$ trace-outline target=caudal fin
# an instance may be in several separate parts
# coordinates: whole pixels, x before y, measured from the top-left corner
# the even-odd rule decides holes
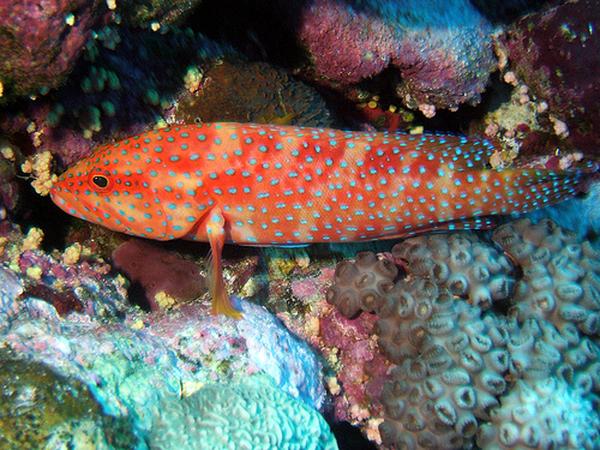
[[[479,172],[482,194],[479,199],[481,203],[483,214],[499,214],[524,213],[558,203],[573,197],[587,189],[588,180],[596,174],[598,169],[595,165],[591,165],[587,168],[570,170],[532,169],[521,169],[487,170]],[[454,176],[466,178],[470,175],[475,178],[475,170],[456,172]]]

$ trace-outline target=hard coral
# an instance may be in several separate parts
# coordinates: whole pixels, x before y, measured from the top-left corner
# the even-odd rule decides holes
[[[216,121],[226,121],[272,123],[285,125],[294,124],[305,126],[326,127],[332,124],[330,114],[324,101],[314,89],[295,79],[286,72],[263,62],[247,62],[232,60],[224,60],[209,66],[199,74],[200,80],[196,87],[184,92],[178,100],[172,120],[190,123],[197,121],[207,122]]]
[[[463,233],[411,238],[397,245],[389,256],[405,270],[397,281],[399,271],[387,270],[383,277],[376,265],[380,259],[373,254],[359,253],[356,262],[343,261],[339,264],[327,299],[352,318],[362,311],[376,312],[375,330],[380,348],[392,366],[382,392],[371,391],[374,404],[383,404],[384,421],[379,428],[384,445],[406,448],[466,448],[472,446],[476,435],[491,448],[529,445],[536,448],[547,448],[541,444],[586,447],[600,431],[597,415],[591,411],[585,413],[595,428],[583,437],[576,430],[569,444],[557,434],[545,441],[541,438],[524,439],[540,428],[535,418],[523,419],[517,425],[521,431],[503,429],[509,417],[515,417],[516,405],[509,412],[499,405],[498,398],[515,388],[513,384],[518,379],[534,385],[544,382],[563,384],[586,402],[600,403],[600,348],[595,341],[598,310],[596,278],[598,256],[591,246],[546,220],[534,224],[525,219],[501,226],[494,232],[494,239],[524,274],[515,281],[509,273],[511,266],[506,258],[484,240]],[[494,298],[478,296],[479,288],[471,292],[471,281],[480,279],[464,267],[477,266],[478,261],[490,265],[485,270],[476,267],[475,273],[490,272],[500,276],[504,284],[515,284],[515,289],[502,290],[501,299],[513,303],[514,317],[501,315],[502,308],[490,308],[486,313],[462,300],[484,298],[483,305],[488,306]],[[561,420],[562,411],[554,409],[545,424]],[[458,287],[448,281],[455,273],[464,277]]]
[[[494,60],[490,41],[491,26],[467,0],[454,0],[450,2],[404,0],[400,1],[384,0],[347,1],[337,0],[314,0],[307,3],[299,19],[299,37],[308,50],[318,74],[334,82],[344,85],[352,84],[376,75],[389,66],[398,70],[402,78],[396,87],[397,94],[408,107],[420,109],[427,117],[435,114],[435,108],[455,108],[465,102],[477,103],[494,67]]]
[[[165,115],[185,83],[186,67],[200,64],[221,56],[225,53],[224,49],[204,37],[189,30],[163,29],[156,32],[122,27],[107,26],[94,33],[94,38],[87,42],[83,54],[66,84],[60,89],[34,101],[27,102],[19,113],[4,112],[0,121],[0,126],[9,134],[28,135],[32,148],[38,151],[51,150],[63,164],[68,165],[88,155],[94,146],[120,136],[124,137],[156,125],[166,124]]]
[[[3,350],[0,354],[0,432],[0,447],[8,449],[25,448],[55,448],[60,447],[83,448],[90,445],[89,439],[93,436],[95,448],[103,450],[131,448],[137,444],[126,418],[116,419],[104,414],[101,407],[85,384],[57,374],[44,364],[19,358]]]
[[[267,449],[271,448],[329,450],[338,449],[334,438],[324,419],[314,410],[299,400],[276,388],[268,378],[255,376],[240,384],[210,384],[203,387],[191,396],[181,400],[173,399],[160,408],[160,413],[155,415],[155,419],[150,436],[151,447],[165,450],[200,447],[207,449],[238,448]]]
[[[345,317],[351,318],[363,311],[373,312],[378,311],[383,306],[385,296],[394,286],[395,279],[398,274],[398,270],[389,260],[379,259],[371,252],[362,252],[356,255],[355,262],[344,261],[336,267],[335,278],[335,284],[326,293],[328,302],[336,306]]]
[[[119,313],[125,307],[126,299],[125,279],[121,276],[109,276],[110,266],[100,259],[92,258],[88,254],[75,264],[66,264],[60,253],[56,251],[49,254],[41,248],[43,233],[40,229],[31,228],[25,237],[16,226],[7,226],[0,234],[6,241],[0,252],[0,266],[19,281],[19,298],[34,297],[48,303],[60,316],[66,316],[73,311],[90,316],[105,316]],[[0,330],[15,312],[11,309],[5,309],[0,304]]]
[[[199,297],[206,292],[206,284],[204,278],[200,274],[199,267],[193,262],[185,259],[175,252],[164,249],[140,239],[130,239],[122,244],[113,251],[112,258],[115,265],[118,269],[123,271],[132,282],[140,284],[144,291],[146,298],[151,310],[161,310],[160,295],[167,295],[177,302],[189,301]]]
[[[377,341],[373,335],[373,328],[377,319],[375,315],[365,314],[351,320],[347,319],[341,312],[334,309],[321,317],[320,328],[320,334],[322,341],[320,347],[328,349],[326,356],[336,373],[335,379],[329,379],[329,389],[333,397],[335,420],[344,421],[367,428],[367,435],[371,434],[369,421],[380,423],[383,412],[382,406],[380,401],[381,393],[390,364],[380,351]],[[375,440],[380,440],[375,437],[371,436]],[[374,424],[375,430],[378,424]]]
[[[61,85],[72,69],[103,9],[101,0],[88,1],[84,0],[17,0],[0,2],[0,78],[0,84],[3,88],[0,105],[19,96],[35,95]]]
[[[573,324],[565,324],[560,331],[553,325],[543,320],[529,319],[520,328],[513,324],[509,326],[510,336],[507,346],[510,353],[511,363],[511,377],[530,381],[545,379],[551,377],[566,383],[579,390],[589,398],[597,402],[600,400],[600,347],[592,340],[586,337],[582,337]]]
[[[412,275],[432,279],[440,286],[448,288],[453,295],[465,298],[471,303],[484,309],[489,308],[494,301],[507,300],[512,293],[515,281],[512,274],[513,268],[507,258],[492,247],[482,241],[477,235],[464,233],[458,233],[449,235],[438,235],[422,236],[409,239],[403,241],[392,248],[392,256],[395,260],[404,262]]]
[[[395,365],[382,393],[386,421],[380,426],[383,442],[387,445],[403,448],[463,448],[470,443],[477,430],[477,419],[487,419],[490,408],[497,404],[496,397],[504,392],[507,386],[502,374],[509,369],[509,355],[506,349],[507,334],[490,317],[480,318],[480,309],[454,300],[446,289],[436,287],[433,283],[418,278],[411,282],[400,281],[388,297],[386,306],[382,308],[376,325],[381,348]]]

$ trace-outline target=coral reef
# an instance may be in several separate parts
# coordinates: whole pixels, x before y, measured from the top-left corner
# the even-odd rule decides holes
[[[534,220],[540,220],[543,218],[549,218],[560,226],[569,229],[576,233],[579,240],[587,237],[600,235],[600,209],[596,207],[600,202],[600,183],[596,182],[591,182],[586,195],[581,197],[577,197],[567,202],[530,213],[527,216]]]
[[[36,95],[57,87],[63,83],[72,69],[86,42],[104,9],[101,1],[69,0],[37,1],[18,0],[0,3],[0,85],[0,105],[21,96]]]
[[[56,251],[49,254],[41,249],[44,233],[38,228],[31,228],[24,236],[17,227],[8,224],[0,232],[0,265],[19,275],[22,297],[35,297],[52,304],[54,309],[63,316],[75,311],[102,317],[114,316],[124,310],[126,302],[126,281],[122,276],[110,276],[111,267],[102,259],[91,257],[89,249],[78,245],[66,249],[63,253]],[[7,325],[15,311],[11,305],[0,309],[0,331]]]
[[[334,398],[334,413],[336,421],[345,421],[355,424],[361,424],[373,440],[379,440],[378,433],[374,433],[372,429],[377,430],[383,410],[379,400],[390,364],[378,350],[378,344],[373,335],[373,329],[376,319],[374,315],[364,314],[354,319],[349,320],[332,307],[322,315],[320,322],[320,333],[321,341],[320,346],[328,357],[328,361],[335,370],[336,376],[328,379],[329,389]]]
[[[16,114],[6,111],[0,120],[0,127],[10,135],[28,135],[30,142],[29,146],[39,152],[47,150],[58,156],[61,163],[69,165],[90,153],[93,147],[114,137],[130,135],[156,125],[167,125],[163,115],[172,105],[185,83],[186,74],[190,68],[222,56],[229,50],[190,30],[162,29],[156,32],[149,30],[132,29],[111,25],[96,31],[93,39],[88,41],[80,59],[68,81],[60,90],[28,103]]]
[[[549,220],[543,220],[534,225],[527,218],[501,226],[494,231],[493,240],[519,264],[524,276],[517,282],[513,299],[513,312],[520,321],[532,318],[544,319],[552,323],[560,330],[565,323],[574,323],[584,334],[595,335],[600,333],[600,253],[594,249],[589,241],[580,243],[574,234],[565,231]]]
[[[596,404],[600,401],[600,347],[590,338],[581,336],[574,324],[565,324],[560,331],[553,325],[543,320],[529,319],[519,327],[514,323],[507,325],[510,335],[507,346],[511,359],[511,377],[530,381],[541,380],[551,377],[564,382],[577,389]]]
[[[502,406],[493,411],[490,424],[486,424],[481,427],[477,439],[478,446],[489,449],[536,448],[545,449],[550,448],[573,449],[596,449],[600,440],[600,417],[594,413],[594,405],[578,390],[565,383],[551,378],[529,383],[519,380],[509,393],[501,398]]]
[[[269,379],[258,376],[254,376],[240,384],[208,384],[192,395],[181,400],[176,399],[168,402],[161,409],[152,427],[150,437],[153,448],[167,449],[194,448],[201,443],[203,449],[243,448],[262,449],[297,449],[332,450],[338,448],[328,426],[318,413],[297,399],[273,386]]]
[[[456,0],[449,2],[403,0],[399,2],[388,0],[377,0],[345,2],[338,0],[315,0],[307,3],[298,20],[299,26],[299,37],[306,47],[318,74],[345,86],[376,75],[389,66],[396,68],[403,79],[396,84],[396,93],[403,103],[411,108],[418,109],[427,117],[434,116],[436,108],[455,108],[465,102],[477,103],[487,83],[489,74],[495,67],[490,38],[491,26],[468,1]]]
[[[135,27],[153,26],[177,25],[184,21],[197,5],[201,3],[201,0],[180,0],[176,1],[166,0],[117,0],[108,0],[109,8],[113,5],[120,15],[125,24]]]
[[[198,73],[198,81],[179,97],[172,121],[190,123],[197,121],[205,122],[220,121],[249,122],[285,124],[296,124],[306,126],[325,127],[333,125],[330,114],[324,101],[314,89],[290,76],[287,72],[263,62],[247,62],[231,60],[222,60]]]
[[[163,308],[168,308],[180,303],[198,298],[207,291],[205,280],[200,274],[200,269],[194,262],[184,259],[177,252],[169,251],[140,239],[130,239],[122,244],[113,251],[112,258],[114,266],[125,273],[128,279],[135,283],[139,283],[143,290],[151,310],[157,310]]]
[[[515,281],[512,273],[513,267],[505,256],[485,243],[476,235],[464,233],[457,233],[450,235],[437,235],[423,236],[405,240],[392,248],[392,256],[394,260],[410,267],[410,271],[414,276],[432,279],[440,286],[448,288],[453,295],[469,299],[469,302],[484,309],[489,308],[494,301],[507,300],[512,293]]]
[[[381,308],[377,324],[380,346],[395,365],[381,395],[386,419],[380,428],[384,444],[404,448],[465,448],[477,432],[477,419],[487,419],[489,409],[497,405],[496,397],[504,392],[507,386],[503,376],[509,366],[509,355],[506,349],[506,335],[490,317],[481,318],[478,308],[454,300],[447,290],[417,277],[414,282],[399,282],[395,289],[398,294],[389,296],[388,305]]]
[[[501,226],[492,237],[506,251],[506,257],[490,244],[472,234],[457,233],[407,239],[387,254],[359,253],[355,261],[342,261],[336,269],[334,284],[328,291],[327,300],[350,318],[362,311],[376,312],[374,331],[381,350],[391,364],[383,389],[370,402],[383,405],[383,422],[379,427],[383,445],[404,448],[469,448],[477,440],[487,448],[507,448],[522,445],[545,449],[552,444],[569,448],[594,448],[600,419],[594,409],[600,401],[600,349],[592,337],[597,336],[596,268],[598,257],[590,242],[579,240],[546,219],[534,225],[527,218]],[[549,417],[543,421],[515,419],[515,413],[522,404],[525,386],[533,386],[535,400]],[[544,383],[557,387],[561,399],[545,398]],[[577,404],[579,398],[583,405],[574,417],[566,418],[565,411]],[[562,433],[555,423],[564,419],[572,425],[568,434]],[[402,270],[388,268],[382,276],[381,266],[387,267],[392,259]],[[499,282],[492,282],[494,277],[480,277],[481,272],[497,275]],[[501,314],[507,303],[513,304],[507,317]],[[460,277],[459,287],[447,281],[453,277]],[[585,421],[595,424],[592,430],[585,429]],[[489,308],[485,313],[475,304]],[[518,263],[522,273],[511,266]],[[489,288],[497,283],[503,289]]]
[[[335,280],[335,285],[327,291],[327,301],[338,307],[339,311],[347,318],[355,317],[360,311],[376,312],[381,308],[384,302],[384,297],[394,286],[394,282],[399,270],[388,260],[379,260],[372,252],[362,252],[357,254],[355,262],[342,262],[336,267]]]
[[[567,168],[590,156],[598,144],[598,9],[592,0],[566,2],[451,0],[318,0],[239,2],[231,1],[171,0],[0,1],[0,435],[0,447],[97,448],[338,448],[321,411],[326,411],[328,420],[348,422],[381,448],[597,448],[600,441],[600,252],[588,238],[600,234],[599,183],[590,181],[589,195],[506,224],[489,234],[466,232],[415,237],[396,244],[318,245],[304,249],[224,249],[223,272],[234,302],[245,314],[239,321],[211,315],[203,261],[205,248],[131,240],[97,227],[73,223],[60,230],[42,198],[30,203],[31,195],[45,195],[61,169],[88,155],[93,148],[146,130],[183,122],[240,121],[351,129],[403,129],[417,135],[426,127],[488,135],[502,144],[487,162],[492,166]],[[491,78],[493,91],[478,108],[458,107],[478,104]],[[578,233],[573,235],[542,217],[552,217]],[[136,305],[141,287],[150,308]],[[235,49],[222,42],[235,33]],[[246,27],[225,30],[232,21]],[[339,260],[366,248],[352,260]]]
[[[512,69],[538,99],[545,102],[561,137],[577,148],[594,151],[600,143],[599,102],[600,88],[596,78],[600,64],[600,40],[594,29],[598,24],[600,17],[596,2],[592,0],[580,0],[572,2],[566,2],[548,10],[526,16],[515,23],[503,38],[502,42]]]
[[[9,212],[13,211],[17,206],[21,194],[19,184],[16,176],[17,170],[17,159],[20,159],[20,152],[18,148],[0,137],[0,220],[7,218]]]
[[[125,279],[108,275],[108,266],[90,256],[85,247],[74,243],[62,253],[46,254],[41,248],[43,233],[34,228],[24,237],[15,229],[11,229],[3,246],[2,263],[0,267],[0,346],[10,349],[19,357],[45,364],[59,375],[88,386],[93,397],[109,415],[130,420],[132,433],[140,439],[149,431],[154,419],[148,408],[162,403],[164,398],[177,394],[188,396],[207,382],[241,382],[250,374],[261,373],[269,377],[274,386],[311,408],[319,409],[324,403],[324,387],[321,382],[321,364],[308,346],[293,336],[264,308],[243,302],[244,319],[237,321],[211,315],[209,305],[185,305],[166,314],[146,313],[127,304]]]

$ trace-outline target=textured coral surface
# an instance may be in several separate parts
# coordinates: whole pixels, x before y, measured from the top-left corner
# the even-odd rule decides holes
[[[600,39],[596,31],[600,23],[600,13],[597,2],[593,0],[570,1],[549,10],[527,16],[518,21],[509,31],[504,40],[508,53],[509,60],[518,74],[539,98],[547,101],[551,112],[568,126],[569,140],[579,148],[596,149],[600,141],[599,105],[600,93],[600,84],[597,77],[600,72]]]
[[[333,286],[328,290],[327,299],[348,317],[356,317],[361,311],[374,312],[377,317],[374,329],[380,349],[392,365],[381,393],[370,392],[383,406],[384,421],[379,427],[383,444],[403,448],[470,448],[476,441],[488,448],[596,448],[599,418],[595,410],[600,400],[600,348],[597,343],[597,316],[600,305],[596,291],[598,255],[589,241],[583,241],[547,219],[536,223],[523,219],[500,226],[493,234],[493,239],[506,253],[499,253],[492,243],[473,234],[458,233],[411,238],[395,246],[388,255],[360,252],[354,260],[338,263]],[[587,421],[593,425],[589,429],[583,424]],[[395,261],[400,270],[391,265]]]
[[[91,33],[91,28],[97,24],[98,17],[102,8],[100,0],[89,1],[83,0],[19,0],[0,2],[0,79],[5,94],[0,96],[0,104],[17,96],[36,95],[39,90],[48,90],[60,85],[72,69],[87,40]],[[73,23],[69,25],[70,20],[65,19],[73,15]]]
[[[299,19],[299,35],[309,51],[317,72],[323,76],[342,84],[351,84],[378,74],[390,65],[401,73],[402,80],[396,87],[398,97],[411,108],[418,108],[427,115],[435,115],[435,108],[454,108],[467,101],[477,103],[494,65],[490,38],[491,26],[468,1],[454,0],[448,2],[404,0],[400,1],[378,0],[345,2],[341,0],[314,0],[307,3]]]

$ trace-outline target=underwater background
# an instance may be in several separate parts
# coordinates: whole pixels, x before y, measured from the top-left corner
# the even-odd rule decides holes
[[[600,449],[600,182],[596,173],[600,135],[600,2],[596,0],[181,0],[0,0],[0,449]],[[124,145],[132,135],[165,136],[187,123],[201,127],[214,122],[255,123],[283,133],[295,126],[369,133],[418,142],[419,157],[427,160],[450,135],[485,147],[484,170],[523,174],[538,170],[558,175],[551,186],[565,202],[504,209],[491,219],[476,213],[447,227],[433,225],[436,232],[363,242],[326,242],[285,246],[225,246],[219,263],[227,291],[244,316],[236,319],[211,312],[216,277],[208,243],[175,239],[163,241],[113,231],[98,224],[110,219],[90,211],[85,221],[51,198],[60,175],[103,145],[116,146],[124,158],[109,163],[124,171],[130,165]],[[495,189],[482,183],[465,192],[467,200],[479,189]],[[421,181],[433,184],[443,175],[426,173]],[[318,135],[326,159],[331,139]],[[577,194],[564,174],[577,174]],[[237,167],[234,158],[222,163],[223,172]],[[402,173],[390,171],[388,179],[403,183]],[[325,177],[338,170],[325,162]],[[171,177],[167,164],[157,178]],[[183,200],[172,209],[186,210]]]

